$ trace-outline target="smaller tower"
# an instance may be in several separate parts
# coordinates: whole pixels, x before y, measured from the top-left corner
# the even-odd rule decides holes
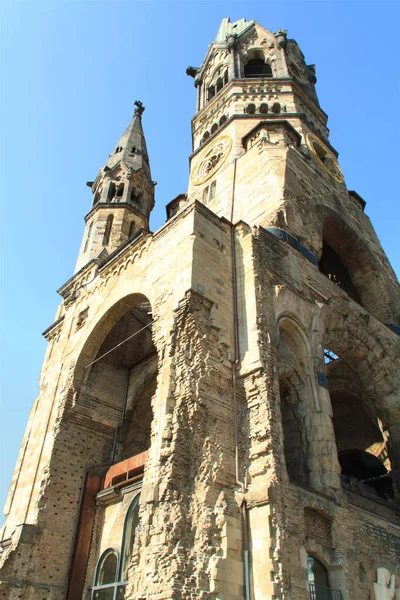
[[[106,164],[99,172],[95,181],[87,184],[92,189],[93,195],[92,208],[85,218],[86,226],[75,270],[76,273],[91,260],[97,258],[100,254],[108,255],[116,249],[124,242],[140,230],[149,231],[149,216],[154,204],[154,183],[151,178],[150,166],[141,119],[143,113],[145,109],[141,101],[136,101],[133,119],[121,137]]]

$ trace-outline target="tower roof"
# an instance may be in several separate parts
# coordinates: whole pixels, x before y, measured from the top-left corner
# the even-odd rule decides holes
[[[238,35],[242,34],[245,30],[254,25],[255,21],[253,20],[248,21],[244,18],[238,20],[234,22],[230,22],[230,18],[223,18],[215,38],[214,43],[224,43],[228,35]]]
[[[112,168],[121,161],[134,170],[145,168],[150,175],[150,167],[145,138],[143,130],[141,117],[145,109],[141,102],[135,101],[136,106],[132,120],[125,131],[120,138],[113,152],[109,157],[106,166]]]

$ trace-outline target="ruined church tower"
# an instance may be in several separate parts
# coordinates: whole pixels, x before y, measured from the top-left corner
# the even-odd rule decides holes
[[[0,540],[0,598],[7,600],[362,600],[400,597],[400,299],[398,282],[365,211],[365,200],[346,187],[336,151],[330,144],[327,118],[317,98],[315,66],[307,64],[298,45],[283,30],[273,33],[253,21],[224,19],[200,67],[188,67],[197,95],[188,190],[167,204],[167,222],[153,234],[148,227],[155,194],[142,124],[144,107],[137,101],[132,121],[92,183],[92,199],[75,273],[59,290],[62,300],[54,323],[43,333],[49,342],[40,379],[40,393],[33,405],[5,507],[6,522]]]

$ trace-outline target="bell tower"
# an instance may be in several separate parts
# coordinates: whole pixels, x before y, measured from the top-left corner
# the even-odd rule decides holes
[[[142,115],[145,109],[141,101],[136,101],[133,119],[119,140],[115,148],[109,157],[106,164],[99,172],[94,182],[87,182],[92,191],[93,197],[91,210],[85,218],[86,226],[76,266],[76,271],[101,254],[103,258],[111,253],[123,243],[140,230],[147,232],[149,228],[149,217],[154,204],[154,183],[151,179],[150,166],[142,124]]]
[[[375,315],[386,323],[397,323],[400,316],[392,301],[398,294],[393,271],[386,261],[383,249],[364,212],[365,203],[356,192],[348,190],[338,162],[338,153],[329,142],[328,117],[320,107],[315,87],[316,81],[315,65],[308,65],[297,43],[287,37],[287,30],[278,30],[275,34],[253,21],[224,19],[201,67],[187,69],[187,74],[193,77],[197,93],[197,110],[192,122],[193,151],[190,160],[189,199],[202,202],[218,215],[234,222],[241,221],[268,229],[272,234],[300,245],[322,268],[339,257],[343,267],[357,283],[360,301]],[[385,283],[378,293],[373,274],[378,268]],[[359,247],[360,253],[350,252],[350,246]],[[378,256],[385,266],[378,267]],[[332,271],[331,278],[340,277]]]

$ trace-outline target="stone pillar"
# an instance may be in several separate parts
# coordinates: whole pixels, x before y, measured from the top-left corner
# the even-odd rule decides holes
[[[161,425],[160,445],[152,445],[150,452],[152,467],[157,474],[157,488],[147,487],[145,478],[141,503],[141,526],[134,551],[132,577],[128,585],[126,598],[151,597],[185,599],[195,594],[198,599],[208,599],[211,593],[220,593],[229,577],[232,598],[243,598],[242,566],[240,548],[240,512],[234,496],[235,472],[234,419],[232,397],[231,368],[227,347],[219,338],[219,329],[211,322],[210,313],[213,303],[200,294],[190,291],[180,303],[176,313],[170,341],[164,352],[168,379],[163,378],[163,389],[156,412],[165,416]],[[237,573],[232,583],[231,572]]]

